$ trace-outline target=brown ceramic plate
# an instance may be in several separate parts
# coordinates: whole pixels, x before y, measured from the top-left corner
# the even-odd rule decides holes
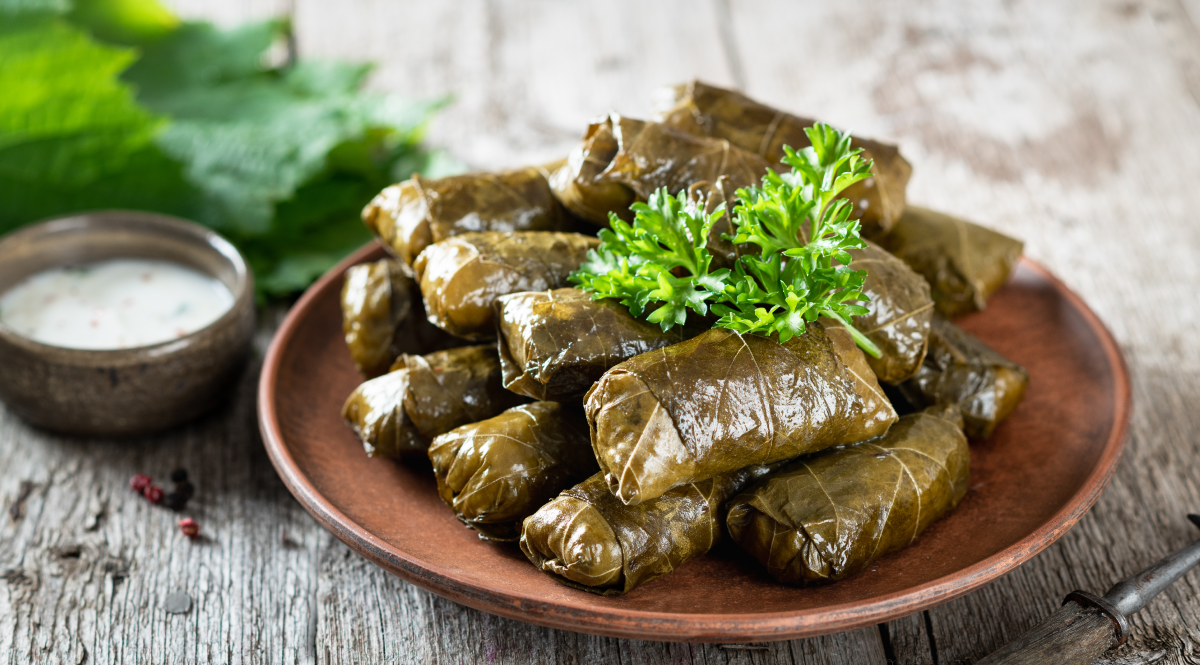
[[[1062,536],[1094,504],[1119,459],[1130,409],[1130,387],[1119,349],[1087,305],[1044,269],[1026,259],[984,312],[959,320],[962,326],[1029,370],[1032,380],[1025,401],[990,441],[972,446],[972,487],[957,511],[930,527],[912,547],[880,560],[871,570],[833,585],[805,590],[779,585],[729,543],[622,597],[603,597],[561,586],[534,568],[515,545],[486,543],[460,524],[437,496],[430,468],[369,459],[339,414],[343,401],[361,380],[342,341],[339,302],[342,272],[350,265],[384,256],[374,244],[356,253],[317,282],[292,309],[268,352],[261,379],[258,406],[264,442],[280,475],[301,504],[335,535],[365,557],[402,578],[464,605],[544,626],[603,635],[659,640],[728,641],[780,640],[849,630],[904,616],[956,598],[1008,572]]]

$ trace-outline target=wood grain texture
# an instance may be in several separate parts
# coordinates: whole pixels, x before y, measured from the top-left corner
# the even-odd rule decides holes
[[[1074,603],[1066,603],[1040,624],[982,660],[978,661],[978,665],[1039,665],[1050,661],[1060,665],[1090,665],[1109,649],[1117,636],[1113,620],[1096,608],[1086,608]]]
[[[768,0],[564,2],[464,0],[455,3],[181,0],[169,3],[189,15],[226,23],[292,11],[301,54],[379,61],[373,85],[414,99],[453,93],[457,100],[431,127],[430,140],[470,167],[489,168],[536,162],[569,151],[589,118],[612,109],[645,115],[653,89],[697,75],[717,85],[743,81],[750,95],[898,144],[914,167],[909,200],[1000,229],[1026,240],[1026,250],[1082,295],[1110,327],[1126,355],[1134,382],[1135,408],[1125,460],[1094,510],[1063,539],[1024,567],[975,594],[875,629],[748,649],[613,640],[539,628],[465,609],[395,579],[350,552],[302,511],[275,476],[255,434],[251,370],[225,410],[177,431],[131,442],[77,441],[37,432],[0,411],[0,663],[47,662],[778,663],[968,663],[982,657],[1050,615],[1073,588],[1099,592],[1194,537],[1184,515],[1200,508],[1200,353],[1193,339],[1200,315],[1194,291],[1200,283],[1200,188],[1200,2],[1165,0],[803,2]],[[1200,573],[1192,572],[1132,619],[1131,640],[1100,663],[1200,664]],[[125,484],[135,470],[164,476],[178,465],[190,469],[199,489],[191,511],[209,538],[193,545],[177,533],[173,515],[134,497]],[[190,614],[171,616],[160,610],[164,596],[181,588],[196,601]]]

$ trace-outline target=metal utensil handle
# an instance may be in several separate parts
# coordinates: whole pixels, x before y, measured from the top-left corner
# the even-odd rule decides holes
[[[1121,613],[1127,616],[1140,611],[1153,598],[1193,567],[1200,564],[1200,539],[1161,560],[1137,574],[1114,585],[1105,595],[1105,599]],[[1200,515],[1189,515],[1189,519],[1200,528]]]
[[[1047,619],[1018,638],[980,661],[975,665],[1031,665],[1045,663],[1060,665],[1089,665],[1109,649],[1123,642],[1128,633],[1127,616],[1143,608],[1148,601],[1200,562],[1200,539],[1190,545],[1168,556],[1136,575],[1113,586],[1103,598],[1077,591],[1069,594],[1061,607]],[[1187,517],[1200,528],[1200,514]]]

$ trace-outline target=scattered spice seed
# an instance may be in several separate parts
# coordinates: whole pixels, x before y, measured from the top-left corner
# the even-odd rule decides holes
[[[143,494],[147,488],[151,486],[153,481],[151,477],[145,474],[139,473],[135,473],[131,478],[129,482],[131,488],[135,493]]]
[[[194,496],[195,488],[193,484],[186,480],[184,480],[175,486],[174,491],[180,495],[185,502],[189,500]]]
[[[149,501],[154,504],[158,504],[161,503],[164,497],[164,493],[162,489],[157,486],[151,485],[144,489],[143,496]]]
[[[167,508],[177,512],[182,511],[186,506],[187,502],[187,498],[177,491],[173,491],[166,494],[163,501],[163,505]]]
[[[177,512],[182,511],[195,492],[195,487],[188,479],[188,475],[186,469],[178,468],[169,475],[174,485],[172,492],[167,493],[161,488],[153,484],[153,479],[148,475],[140,473],[134,474],[129,481],[131,489],[140,494],[151,503],[163,505],[168,508]]]
[[[179,526],[183,534],[189,538],[193,539],[199,536],[200,530],[199,524],[192,518],[184,518],[179,521]]]

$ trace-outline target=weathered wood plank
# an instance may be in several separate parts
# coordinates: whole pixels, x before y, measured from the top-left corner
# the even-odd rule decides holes
[[[251,367],[227,407],[195,423],[163,435],[123,441],[78,440],[36,431],[0,409],[0,498],[6,510],[0,518],[0,662],[252,662],[311,661],[313,604],[319,549],[332,539],[289,496],[272,468],[256,433],[254,402],[257,367]],[[184,513],[201,522],[204,538],[191,543],[175,525],[180,515],[152,505],[129,490],[128,481],[133,472],[148,472],[164,483],[175,467],[188,469],[198,492]],[[194,600],[190,613],[170,616],[162,609],[166,594],[182,590]]]
[[[900,662],[969,663],[1014,638],[1052,612],[1067,592],[1077,588],[1098,592],[1195,536],[1183,515],[1200,501],[1195,481],[1200,448],[1192,435],[1200,420],[1189,407],[1200,394],[1200,352],[1183,340],[1198,316],[1191,292],[1199,281],[1200,238],[1188,213],[1200,202],[1190,176],[1198,166],[1197,33],[1183,6],[1170,3],[843,3],[808,7],[811,25],[846,27],[818,32],[750,19],[782,10],[783,2],[734,2],[735,30],[747,69],[749,91],[789,108],[897,140],[915,166],[909,200],[961,214],[1026,239],[1028,254],[1043,262],[1095,307],[1125,351],[1134,380],[1135,409],[1127,455],[1109,489],[1079,527],[1026,566],[981,591],[928,612],[929,623],[910,619],[889,623],[890,650]],[[1111,655],[1114,662],[1196,663],[1200,633],[1199,574],[1193,573],[1135,618],[1130,644]],[[805,62],[804,77],[790,75],[785,63]]]
[[[1127,457],[1095,510],[1059,543],[1009,576],[967,597],[886,625],[887,642],[873,629],[751,650],[609,639],[544,629],[466,609],[391,577],[343,547],[292,501],[266,460],[254,426],[252,373],[224,411],[173,433],[129,442],[75,441],[35,431],[0,412],[0,662],[504,662],[865,663],[960,663],[979,658],[1044,618],[1075,587],[1097,592],[1195,536],[1182,515],[1199,507],[1200,353],[1189,337],[1200,318],[1192,291],[1200,282],[1200,229],[1190,218],[1200,196],[1192,182],[1200,166],[1200,45],[1196,1],[795,3],[787,0],[714,0],[708,3],[579,3],[467,0],[458,3],[310,2],[293,3],[298,43],[302,53],[381,62],[373,85],[417,99],[455,93],[458,100],[431,127],[430,140],[470,166],[492,168],[555,158],[571,147],[588,119],[611,108],[641,116],[655,88],[696,76],[727,86],[744,79],[747,92],[784,107],[899,143],[915,167],[909,198],[1009,231],[1093,306],[1118,337],[1134,378],[1135,408]],[[1200,663],[1200,574],[1192,573],[1134,618],[1132,640],[1107,662]],[[178,465],[190,469],[200,490],[191,511],[211,539],[190,544],[177,532],[173,515],[133,497],[124,484],[135,470],[162,477]],[[232,23],[293,11],[288,1],[174,2],[185,15]],[[196,601],[189,615],[169,616],[160,609],[165,594],[180,588]]]
[[[651,94],[662,85],[698,76],[720,84],[733,84],[726,54],[721,48],[715,3],[611,1],[589,2],[474,0],[451,3],[399,3],[365,0],[337,3],[302,0],[296,5],[295,22],[299,47],[306,55],[375,61],[381,64],[372,81],[377,87],[416,99],[452,95],[455,101],[433,121],[428,139],[472,168],[498,168],[558,159],[574,146],[590,119],[613,110],[640,117],[649,113]]]
[[[320,664],[346,662],[346,658],[358,658],[366,662],[465,664],[482,663],[612,664],[703,663],[721,664],[780,663],[884,663],[884,658],[877,630],[872,628],[817,639],[747,645],[686,644],[614,639],[544,628],[468,609],[403,582],[366,561],[339,543],[322,555],[319,596]]]

